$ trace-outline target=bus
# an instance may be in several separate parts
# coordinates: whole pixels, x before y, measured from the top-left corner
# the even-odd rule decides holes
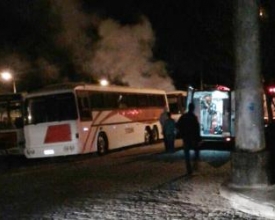
[[[177,90],[173,91],[171,91],[166,93],[169,107],[169,110],[171,114],[171,117],[176,121],[178,121],[179,117],[186,111],[187,95],[187,91]]]
[[[18,93],[12,93],[10,94],[1,94],[0,97],[0,155],[4,156],[11,155],[24,155],[23,151],[24,147],[23,122],[23,108],[24,94]]]
[[[148,144],[163,138],[161,132],[161,126],[159,122],[159,117],[164,108],[168,106],[165,90],[135,88],[115,86],[105,86],[82,84],[62,84],[64,85],[51,86],[43,90],[30,93],[25,97],[24,132],[26,142],[24,153],[27,158],[38,158],[82,154],[96,152],[100,155],[106,154],[110,150],[121,148],[127,146],[144,143]]]

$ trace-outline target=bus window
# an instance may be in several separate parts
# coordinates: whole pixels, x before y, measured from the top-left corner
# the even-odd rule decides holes
[[[77,91],[77,97],[79,109],[80,118],[82,121],[91,120],[92,120],[92,116],[91,111],[89,99],[88,92],[84,91]]]
[[[1,94],[0,97],[0,154],[11,155],[23,155],[23,149],[25,141],[23,133],[23,121],[22,117],[23,109],[23,100],[24,95],[20,93],[15,93],[13,94]]]
[[[138,106],[141,107],[145,107],[149,104],[146,103],[148,103],[148,99],[147,95],[140,95],[139,93],[138,97],[139,95],[138,100]]]
[[[0,127],[3,128],[15,128],[16,126],[15,122],[17,118],[21,118],[22,116],[22,106],[21,101],[16,100],[10,101],[1,101],[0,104]]]
[[[118,104],[118,107],[121,108],[126,108],[127,107],[126,100],[126,94],[120,94],[118,98],[118,102],[117,100]]]
[[[107,92],[105,93],[104,94],[104,108],[106,109],[110,109],[117,108],[118,106],[118,100],[119,94],[115,93],[111,93]]]
[[[45,96],[41,96],[36,98],[28,98],[26,101],[26,106],[27,115],[26,120],[27,124],[35,124],[39,123],[55,121],[72,120],[77,118],[75,103],[74,97],[72,93],[65,93],[63,94],[58,94]]]

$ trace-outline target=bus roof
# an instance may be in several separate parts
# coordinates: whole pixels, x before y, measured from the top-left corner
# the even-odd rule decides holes
[[[137,93],[161,94],[166,94],[164,90],[148,88],[137,88],[122,86],[111,85],[107,86],[102,86],[93,84],[77,83],[66,83],[62,84],[56,84],[48,86],[36,91],[30,93],[26,96],[29,97],[43,95],[59,93],[70,92],[77,90],[86,90],[99,91],[116,92]]]
[[[176,90],[172,91],[166,92],[166,94],[171,95],[177,95],[178,94],[187,95],[187,91],[181,90]]]

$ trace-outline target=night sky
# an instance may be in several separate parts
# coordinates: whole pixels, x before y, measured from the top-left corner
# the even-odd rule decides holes
[[[230,87],[234,86],[234,53],[233,0],[188,0],[182,1],[170,0],[163,0],[157,4],[149,1],[125,0],[110,1],[106,0],[97,1],[93,0],[10,0],[0,2],[1,11],[0,18],[1,29],[0,38],[0,69],[11,69],[15,76],[19,90],[30,91],[48,84],[69,81],[81,81],[92,82],[101,77],[106,77],[119,84],[142,87],[159,87],[167,90],[176,89],[185,89],[187,85],[200,86],[201,80],[205,84],[222,84]],[[267,0],[260,3],[265,9],[267,16],[261,21],[262,41],[262,58],[263,73],[269,80],[274,74],[274,30],[274,4],[271,0]]]

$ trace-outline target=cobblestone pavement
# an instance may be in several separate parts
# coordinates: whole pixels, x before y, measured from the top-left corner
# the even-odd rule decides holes
[[[117,152],[114,152],[102,157],[88,155],[63,159],[46,160],[31,162],[27,161],[24,165],[8,167],[2,164],[3,168],[0,177],[0,219],[24,219],[28,220],[45,219],[78,219],[82,220],[91,219],[164,219],[218,219],[263,219],[249,215],[236,210],[232,209],[227,201],[219,195],[219,188],[229,175],[230,167],[230,153],[221,151],[202,151],[198,171],[191,177],[185,176],[184,157],[182,150],[171,153],[163,153],[163,146],[161,142],[157,145],[136,147]]]

